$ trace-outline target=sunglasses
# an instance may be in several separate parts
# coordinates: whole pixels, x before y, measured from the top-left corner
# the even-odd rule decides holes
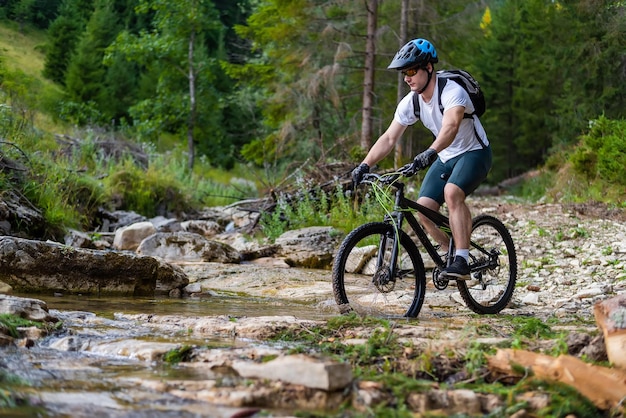
[[[406,69],[408,70],[401,71],[402,75],[406,77],[412,77],[418,73],[420,69],[418,66],[418,68]]]

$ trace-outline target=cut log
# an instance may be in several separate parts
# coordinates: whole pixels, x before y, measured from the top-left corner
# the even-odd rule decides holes
[[[626,372],[620,369],[603,367],[586,363],[579,359],[568,355],[562,355],[556,358],[551,356],[522,350],[506,349],[501,349],[493,356],[488,359],[489,368],[493,372],[521,376],[520,367],[538,378],[550,381],[557,381],[571,386],[595,404],[599,409],[606,410],[619,405],[626,396]]]
[[[594,314],[596,322],[603,333],[608,358],[611,363],[617,367],[626,369],[626,294],[622,294],[607,300],[599,302],[594,305]]]

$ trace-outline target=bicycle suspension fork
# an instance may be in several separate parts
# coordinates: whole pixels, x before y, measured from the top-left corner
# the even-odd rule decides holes
[[[398,262],[402,225],[404,218],[404,214],[398,210],[394,210],[393,212],[385,216],[385,222],[393,227],[386,234],[381,236],[379,247],[377,262],[378,271],[374,279],[380,285],[385,285],[395,278],[398,273]],[[390,252],[386,251],[390,243],[391,245]]]

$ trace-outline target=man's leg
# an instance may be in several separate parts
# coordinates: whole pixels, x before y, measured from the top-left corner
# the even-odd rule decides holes
[[[444,190],[444,195],[446,203],[448,207],[450,223],[455,246],[455,257],[451,265],[445,269],[442,273],[447,276],[458,279],[468,279],[470,274],[468,255],[470,238],[472,223],[470,211],[466,204],[465,199],[466,196],[462,189],[452,183],[448,183]]]
[[[450,224],[455,244],[456,249],[469,249],[470,236],[472,225],[471,213],[465,201],[466,196],[462,189],[453,183],[448,183],[444,190],[444,195],[449,213]]]
[[[429,235],[441,246],[442,250],[447,250],[449,243],[449,238],[445,233],[435,226],[435,224],[423,215],[419,213],[420,222],[424,227]],[[428,197],[423,197],[418,198],[417,202],[422,205],[430,209],[435,211],[439,211],[440,205],[434,200]]]

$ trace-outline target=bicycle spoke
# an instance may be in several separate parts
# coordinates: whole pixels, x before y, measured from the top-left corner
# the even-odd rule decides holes
[[[333,271],[333,283],[336,298],[342,312],[355,311],[362,314],[387,317],[416,316],[423,302],[425,290],[425,280],[422,260],[413,243],[406,236],[399,247],[398,253],[399,261],[394,270],[390,264],[394,243],[393,238],[388,238],[392,227],[383,223],[375,223],[360,227],[347,237],[338,254]]]
[[[505,226],[497,219],[487,215],[481,215],[475,219],[471,236],[470,265],[472,271],[470,280],[463,282],[459,282],[459,291],[469,308],[478,313],[496,313],[504,309],[510,300],[515,286],[517,270],[515,250],[512,239]]]

